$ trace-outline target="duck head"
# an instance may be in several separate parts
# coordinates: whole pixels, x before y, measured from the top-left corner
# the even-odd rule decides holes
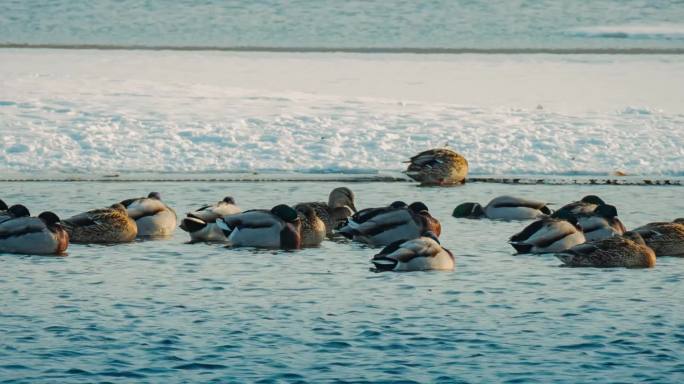
[[[276,206],[271,209],[271,213],[278,217],[287,223],[294,223],[300,221],[296,211],[291,207],[285,204],[281,204]]]
[[[16,204],[8,208],[8,212],[11,216],[15,218],[22,217],[27,217],[31,216],[29,211],[25,206],[20,204]]]
[[[463,203],[457,206],[453,211],[452,216],[458,218],[480,218],[485,216],[485,212],[483,207],[478,203],[470,202],[466,202],[468,203]]]
[[[414,202],[408,206],[409,209],[415,213],[428,212],[430,212],[428,208],[424,203],[420,202]]]
[[[595,195],[588,195],[583,197],[580,201],[584,203],[594,204],[597,205],[605,205],[606,203],[599,197]]]
[[[599,216],[607,219],[611,219],[616,217],[618,215],[616,207],[612,205],[602,204],[604,205],[599,205],[594,211],[595,214]]]
[[[676,219],[672,222],[680,224],[684,224],[684,218],[678,218]]]
[[[638,233],[633,231],[628,231],[623,234],[623,237],[627,238],[641,245],[646,245],[646,243],[642,236]]]
[[[582,229],[578,221],[578,217],[574,214],[568,211],[564,211],[562,210],[557,212],[558,214],[556,217],[557,219],[564,220],[570,223],[574,226],[579,230],[581,231]]]
[[[159,192],[150,192],[147,197],[152,199],[161,200],[161,196]]]
[[[224,203],[235,205],[236,204],[234,198],[230,196],[226,196],[222,201]]]
[[[354,194],[349,188],[345,187],[340,187],[332,190],[329,195],[328,206],[331,208],[345,207],[349,207],[353,212],[357,211],[354,204]]]

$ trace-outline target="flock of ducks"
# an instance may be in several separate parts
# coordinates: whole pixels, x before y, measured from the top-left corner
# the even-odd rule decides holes
[[[354,194],[349,188],[341,187],[331,191],[326,202],[304,202],[292,206],[280,204],[270,209],[254,209],[243,211],[230,196],[216,203],[205,205],[185,216],[179,227],[190,235],[190,242],[220,242],[232,247],[254,247],[292,250],[320,245],[325,239],[340,236],[374,247],[385,247],[370,260],[378,271],[453,270],[455,265],[454,254],[440,244],[441,225],[423,202],[395,201],[386,206],[356,210]],[[615,206],[607,204],[598,196],[590,195],[552,211],[544,202],[509,196],[497,197],[484,206],[473,202],[462,203],[451,212],[455,218],[516,221],[535,220],[508,240],[511,245],[519,254],[554,253],[565,265],[579,267],[654,267],[657,256],[684,256],[684,219],[677,219],[672,222],[654,222],[628,231],[620,220]],[[105,208],[91,210],[62,220],[54,212],[44,212],[33,218],[26,207],[20,204],[9,207],[0,199],[0,252],[27,254],[63,254],[70,243],[102,243],[109,244],[130,242],[137,238],[162,238],[170,236],[178,225],[176,212],[163,202],[158,192],[152,192],[148,196],[124,200]],[[463,183],[467,174],[468,164],[464,157],[446,148],[424,151],[410,159],[406,174],[425,185],[449,185]]]
[[[327,238],[339,236],[374,247],[384,248],[370,260],[378,271],[453,270],[455,265],[454,254],[440,245],[441,223],[431,214],[425,203],[396,201],[386,206],[357,210],[354,203],[354,194],[349,188],[341,187],[331,191],[327,202],[304,202],[292,206],[281,204],[269,209],[241,210],[230,196],[214,204],[205,205],[185,216],[179,227],[189,234],[190,242],[220,242],[232,247],[252,247],[290,250],[318,246]],[[579,267],[653,267],[658,256],[684,256],[684,219],[677,219],[672,222],[655,222],[627,231],[618,217],[616,208],[593,194],[553,211],[543,202],[509,196],[497,197],[484,206],[470,202],[461,204],[453,210],[452,216],[461,219],[486,219],[511,221],[535,220],[510,238],[509,243],[519,253],[554,253],[565,265]],[[33,218],[26,207],[20,204],[9,207],[0,199],[0,252],[28,254],[63,254],[70,243],[100,243],[109,244],[130,242],[137,238],[162,238],[170,236],[178,225],[175,211],[163,202],[158,192],[152,192],[146,197],[124,200],[105,208],[91,210],[62,220],[54,212],[44,212]]]

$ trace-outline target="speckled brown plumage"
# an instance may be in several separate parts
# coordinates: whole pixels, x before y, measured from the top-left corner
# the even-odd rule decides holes
[[[408,168],[405,172],[408,176],[424,185],[450,185],[464,183],[468,172],[468,162],[463,156],[452,150],[443,148],[433,149],[422,152],[410,159]]]

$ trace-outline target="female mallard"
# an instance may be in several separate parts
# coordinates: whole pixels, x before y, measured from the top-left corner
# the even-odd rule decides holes
[[[230,245],[237,247],[241,246],[265,248],[296,249],[301,248],[301,224],[297,212],[292,208],[286,205],[279,205],[269,210],[249,210],[242,213],[223,217],[216,220],[217,225],[223,230]]]
[[[681,223],[675,221],[671,223],[663,222],[650,223],[641,227],[634,229],[633,232],[639,233],[643,238],[646,244],[655,252],[656,256],[673,256],[684,257],[684,221]]]
[[[561,252],[574,246],[585,242],[584,235],[573,218],[569,218],[568,220],[552,218],[544,218],[534,222],[517,234],[511,237],[509,242],[516,250],[519,254],[528,253],[546,253]]]
[[[438,220],[431,216],[426,205],[421,202],[415,202],[407,207],[400,202],[395,202],[390,207],[374,208],[360,211],[349,219],[346,225],[339,230],[341,234],[348,238],[374,246],[386,246],[398,240],[408,240],[417,238],[423,233],[430,231],[439,236],[441,232],[441,225]]]
[[[458,218],[485,218],[497,220],[528,220],[541,218],[551,214],[551,211],[544,202],[509,196],[499,196],[490,201],[484,208],[480,204],[471,202],[461,204],[455,208],[452,215]]]
[[[128,215],[135,221],[138,229],[138,236],[144,237],[165,236],[171,235],[175,229],[177,224],[177,217],[175,211],[161,201],[161,197],[159,192],[152,192],[146,197],[123,200],[120,204],[126,207]]]
[[[228,241],[223,232],[216,224],[216,220],[225,216],[237,214],[242,211],[235,203],[233,198],[228,196],[215,204],[211,205],[206,205],[193,212],[187,214],[181,223],[180,228],[190,234],[191,242],[208,241]]]
[[[468,162],[463,156],[452,150],[444,148],[426,150],[411,158],[408,162],[410,163],[405,173],[408,176],[424,185],[451,185],[464,183],[468,172]]]
[[[455,265],[455,260],[453,255],[449,250],[442,247],[434,234],[430,232],[426,232],[421,237],[410,240],[401,240],[394,242],[386,247],[371,260],[375,267],[376,271],[413,271],[436,270],[453,270]]]
[[[302,247],[319,246],[326,235],[326,226],[310,205],[299,205],[296,210],[301,224]]]
[[[43,255],[52,254],[61,254],[67,249],[69,241],[68,235],[64,228],[60,225],[60,220],[58,216],[51,212],[43,212],[37,217],[29,217],[28,210],[24,208],[27,212],[21,212],[20,215],[10,218],[0,223],[0,252]]]
[[[354,194],[349,188],[343,187],[333,189],[330,193],[327,204],[323,202],[316,202],[300,203],[294,206],[294,210],[300,210],[301,207],[308,206],[312,208],[316,214],[323,222],[325,226],[327,236],[333,236],[333,231],[343,226],[347,219],[357,211],[354,204]]]
[[[575,267],[590,267],[607,268],[614,267],[637,268],[647,268],[654,267],[656,262],[656,255],[652,249],[648,247],[641,236],[635,232],[627,232],[622,236],[616,236],[604,239],[586,243],[575,246],[556,255],[565,265]]]
[[[98,209],[79,214],[62,221],[62,224],[68,233],[71,243],[115,243],[130,242],[134,240],[137,234],[137,227],[135,221],[129,217],[125,207],[121,204],[115,204],[108,208]]]

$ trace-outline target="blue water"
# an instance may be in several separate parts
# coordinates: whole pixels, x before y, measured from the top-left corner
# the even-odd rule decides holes
[[[107,0],[85,1],[57,0],[48,2],[37,0],[4,0],[0,5],[0,43],[61,44],[145,45],[239,47],[302,47],[337,48],[341,47],[430,48],[527,49],[550,48],[570,49],[579,48],[684,48],[684,5],[681,1],[613,0],[563,2],[552,0],[503,0],[367,1],[297,0],[219,1]]]
[[[563,269],[553,256],[514,256],[505,239],[525,225],[520,223],[457,220],[448,216],[455,205],[468,200],[483,202],[504,192],[562,203],[593,192],[616,204],[627,227],[683,214],[682,187],[551,186],[533,185],[471,184],[458,188],[418,188],[408,183],[349,183],[357,195],[357,207],[373,206],[395,200],[423,200],[443,223],[442,241],[458,258],[455,272],[371,273],[368,258],[376,251],[356,244],[325,241],[320,248],[291,252],[224,249],[219,245],[185,244],[187,234],[178,230],[172,239],[113,246],[70,245],[68,258],[0,255],[0,381],[31,383],[130,382],[502,382],[506,383],[551,382],[681,382],[684,378],[684,311],[680,302],[684,291],[684,259],[660,258],[652,270]],[[3,199],[10,203],[23,202],[35,212],[50,208],[63,216],[157,190],[180,214],[230,193],[245,209],[322,198],[338,183],[287,182],[203,183],[3,183]]]

